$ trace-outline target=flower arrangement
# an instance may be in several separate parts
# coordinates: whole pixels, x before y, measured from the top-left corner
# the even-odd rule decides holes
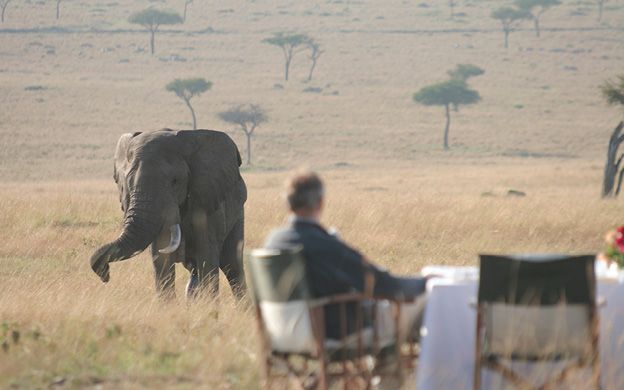
[[[605,238],[606,243],[605,248],[605,255],[608,261],[616,263],[619,269],[624,268],[624,225],[614,230],[608,232]]]

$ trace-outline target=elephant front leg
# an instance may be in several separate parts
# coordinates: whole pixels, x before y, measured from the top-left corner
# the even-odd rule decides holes
[[[191,272],[191,277],[187,286],[187,297],[192,298],[196,298],[199,294],[206,293],[213,297],[218,296],[219,288],[219,266],[218,262],[220,253],[218,245],[210,240],[205,240],[196,248],[198,249],[195,261],[195,267]]]
[[[159,297],[167,299],[175,299],[175,252],[167,254],[158,252],[159,250],[167,246],[169,242],[169,236],[161,240],[160,237],[151,245],[151,250],[154,272],[156,290]]]

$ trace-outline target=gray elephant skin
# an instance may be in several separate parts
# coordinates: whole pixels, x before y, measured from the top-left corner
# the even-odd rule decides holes
[[[219,269],[223,271],[236,296],[244,295],[245,281],[242,263],[237,260],[244,236],[244,206],[247,196],[246,186],[240,174],[241,157],[236,145],[226,133],[209,130],[163,130],[121,135],[116,149],[114,167],[114,179],[118,186],[121,205],[124,216],[123,232],[116,240],[101,247],[93,254],[90,261],[92,268],[105,284],[110,278],[109,263],[132,258],[150,245],[157,293],[162,296],[175,297],[175,263],[180,261],[191,273],[186,292],[188,297],[194,297],[206,288],[217,293]]]

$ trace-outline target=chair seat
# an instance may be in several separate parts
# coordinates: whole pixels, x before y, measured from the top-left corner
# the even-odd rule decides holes
[[[548,306],[510,305],[498,303],[490,304],[484,309],[485,333],[485,340],[488,352],[503,357],[508,356],[524,360],[549,359],[568,356],[582,356],[591,350],[591,334],[587,324],[588,310],[587,305],[558,305]]]
[[[263,301],[259,303],[266,332],[275,351],[285,353],[297,353],[314,354],[316,343],[314,338],[310,321],[308,303],[305,299],[285,302],[277,302]],[[382,349],[395,344],[395,326],[392,313],[392,306],[388,303],[377,305],[378,348]],[[367,350],[371,350],[374,346],[374,329],[370,326],[362,329],[361,334],[361,346]],[[345,338],[344,346],[348,349],[356,350],[358,346],[358,336],[355,332]],[[343,348],[343,340],[333,339],[326,339],[324,347],[328,350],[335,350]]]

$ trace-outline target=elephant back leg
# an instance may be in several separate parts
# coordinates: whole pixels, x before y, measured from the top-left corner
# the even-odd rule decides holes
[[[223,271],[231,287],[234,294],[237,298],[243,297],[246,291],[246,286],[245,277],[242,260],[242,248],[244,237],[244,219],[242,216],[235,224],[227,236],[223,243],[219,264],[220,269]]]

